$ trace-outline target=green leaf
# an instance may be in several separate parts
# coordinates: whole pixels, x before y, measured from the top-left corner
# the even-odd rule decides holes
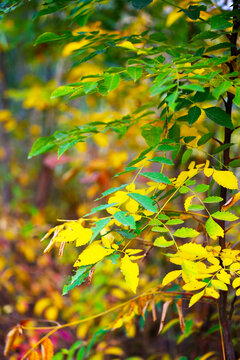
[[[225,81],[223,82],[212,91],[213,96],[217,99],[219,99],[220,96],[229,89],[232,85],[233,84],[229,81]]]
[[[197,237],[199,234],[199,232],[191,228],[183,227],[181,228],[176,230],[176,233],[175,231],[174,236],[181,237],[179,238],[183,238],[192,237],[190,238]]]
[[[135,81],[137,81],[142,75],[142,69],[141,67],[131,66],[127,68],[127,72],[131,78]]]
[[[48,42],[60,40],[61,39],[65,37],[63,37],[58,35],[58,34],[51,32],[46,32],[42,34],[36,39],[36,40],[34,44],[35,47],[36,45]]]
[[[234,104],[238,106],[240,106],[240,86],[236,86],[236,94],[233,100]]]
[[[104,210],[110,207],[112,207],[118,204],[116,203],[112,203],[110,204],[106,204],[95,207],[92,210],[91,208],[91,212],[83,216],[85,217],[96,213],[96,212]]]
[[[150,125],[145,125],[147,126],[144,126],[142,131],[142,135],[146,142],[148,146],[153,147],[157,146],[159,144],[161,135],[162,133],[162,129],[159,127],[154,126]]]
[[[214,221],[212,217],[208,217],[210,218],[207,220],[205,225],[206,229],[207,232],[211,239],[212,238],[213,240],[217,240],[218,235],[219,236],[222,237],[224,236],[224,232],[221,226]]]
[[[210,133],[205,134],[198,140],[197,145],[199,146],[203,145],[209,141],[214,135],[214,133],[212,132]]]
[[[188,121],[189,125],[191,125],[197,121],[201,114],[201,109],[197,106],[193,106],[188,112]]]
[[[62,295],[66,295],[69,291],[77,286],[81,285],[89,274],[89,270],[90,271],[92,267],[91,265],[86,265],[88,266],[83,266],[81,267],[77,270],[75,275],[71,277],[71,279],[66,283],[68,284],[64,285]]]
[[[145,209],[155,213],[157,212],[157,207],[154,203],[154,201],[150,198],[144,195],[139,194],[135,193],[129,193],[128,196],[136,201],[145,208]]]
[[[127,185],[128,184],[124,184],[118,187],[114,187],[107,190],[102,193],[101,197],[100,197],[94,200],[96,201],[101,199],[113,193],[126,187]]]
[[[132,215],[126,215],[129,213],[122,211],[116,211],[118,212],[114,213],[113,217],[123,225],[125,226],[129,226],[131,230],[132,229],[135,229],[136,227],[135,221]]]
[[[135,7],[137,9],[143,9],[141,8],[145,7],[150,4],[153,0],[131,0],[132,2],[133,7]]]
[[[205,209],[204,206],[197,204],[192,204],[194,205],[190,205],[188,209],[188,210],[193,211],[201,211]]]
[[[94,92],[94,89],[95,91],[98,85],[98,82],[84,82],[83,87],[83,89],[86,95],[87,94]]]
[[[203,184],[199,184],[194,188],[194,192],[196,192],[200,193],[205,192],[209,189],[209,185]]]
[[[171,145],[165,144],[161,144],[157,149],[157,151],[163,151],[161,152],[170,151],[174,151],[175,149],[175,147]]]
[[[181,161],[181,165],[185,164],[190,158],[192,154],[193,150],[192,149],[188,149],[183,153]]]
[[[119,84],[120,80],[120,75],[118,74],[106,74],[104,77],[104,85],[106,88],[108,92],[109,92],[117,88]]]
[[[223,151],[227,149],[233,145],[236,145],[232,143],[228,143],[230,144],[224,144],[220,146],[215,149],[213,149],[215,150],[211,153],[216,154]]]
[[[145,173],[140,173],[140,175],[149,179],[156,182],[161,183],[167,184],[171,184],[171,183],[168,177],[165,175],[159,172],[143,172]]]
[[[51,93],[51,99],[56,98],[62,96],[68,95],[73,93],[76,89],[75,87],[69,86],[60,86]]]
[[[219,125],[230,129],[234,129],[234,127],[232,123],[231,118],[223,109],[213,106],[215,107],[210,107],[202,110],[206,111],[205,112],[207,117],[214,122]]]
[[[175,242],[173,241],[167,241],[163,236],[159,236],[161,237],[156,238],[153,245],[159,247],[164,248],[169,247],[173,245],[174,245]]]
[[[225,18],[225,14],[221,14],[214,16],[210,18],[211,29],[217,30],[221,30],[230,27],[232,27],[232,23],[228,22]]]
[[[102,219],[101,219],[97,221],[95,225],[97,226],[91,228],[92,232],[93,232],[92,236],[90,240],[90,243],[95,239],[103,228],[111,221],[111,217],[106,218]]]
[[[185,138],[183,139],[186,144],[192,142],[195,138],[196,140],[196,136],[185,136],[187,137],[183,137]]]
[[[174,225],[178,225],[184,223],[184,221],[180,219],[171,219],[167,221],[166,224],[167,225],[171,226]]]
[[[206,198],[202,201],[205,203],[218,203],[224,200],[223,199],[223,198],[216,196],[210,196]]]
[[[205,92],[204,88],[200,85],[196,84],[185,84],[187,85],[183,85],[179,87],[183,90],[189,90],[194,91]]]
[[[235,214],[231,214],[233,213],[227,211],[223,212],[218,211],[210,215],[213,217],[219,220],[228,221],[234,221],[238,219],[239,219]]]
[[[28,156],[28,159],[33,158],[31,157],[36,156],[42,154],[51,150],[56,147],[55,140],[56,139],[52,136],[48,136],[50,137],[41,137],[36,140],[32,147],[30,152]]]
[[[228,164],[230,167],[240,167],[240,159],[236,159],[232,161]]]
[[[155,157],[149,160],[151,162],[161,163],[169,165],[174,165],[174,164],[171,159],[170,159],[163,157]]]

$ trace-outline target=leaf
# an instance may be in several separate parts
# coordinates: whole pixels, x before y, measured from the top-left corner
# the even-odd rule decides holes
[[[203,184],[199,184],[194,188],[194,192],[201,193],[205,192],[209,189],[209,185]]]
[[[83,216],[86,217],[95,213],[99,211],[104,210],[110,207],[112,207],[118,204],[116,203],[112,203],[110,204],[106,204],[95,207],[92,210],[91,208],[91,212]]]
[[[107,249],[102,246],[99,242],[95,242],[91,244],[79,255],[79,256],[75,263],[74,262],[74,267],[80,266],[84,266],[94,264],[100,261],[107,256],[113,253],[116,250],[111,249]]]
[[[229,81],[224,81],[212,91],[213,96],[217,99],[219,99],[220,96],[229,89],[232,85],[233,84]]]
[[[236,94],[233,100],[234,104],[238,106],[240,106],[240,86],[236,86]]]
[[[145,173],[140,173],[140,175],[149,179],[158,183],[171,184],[171,183],[168,177],[165,175],[159,172],[143,172]]]
[[[183,153],[181,161],[181,165],[184,165],[190,158],[192,154],[193,150],[192,149],[188,149]]]
[[[205,134],[198,140],[197,145],[200,146],[201,146],[208,142],[214,135],[214,133],[208,133],[206,134]]]
[[[4,351],[4,356],[7,357],[12,348],[13,348],[15,340],[22,334],[22,329],[20,325],[16,325],[7,332],[6,337]]]
[[[138,285],[139,279],[139,268],[137,263],[133,263],[130,259],[130,258],[126,253],[125,256],[121,259],[121,263],[120,268],[125,278],[127,284],[130,289],[135,293]]]
[[[221,271],[216,274],[218,275],[216,275],[219,280],[227,284],[230,284],[230,281],[231,275],[226,272],[225,270],[221,270]]]
[[[166,225],[173,226],[174,225],[178,225],[184,223],[184,221],[180,219],[171,219],[170,221],[169,219],[166,223]]]
[[[189,308],[192,306],[201,299],[204,295],[204,290],[192,296],[189,303]]]
[[[235,175],[230,171],[226,171],[214,170],[213,175],[213,179],[221,186],[230,189],[238,189],[238,181]]]
[[[50,339],[48,337],[44,339],[41,344],[41,348],[42,360],[51,360],[54,354],[54,347]]]
[[[150,4],[153,0],[131,0],[132,2],[133,7],[135,7],[137,9],[143,9],[141,8],[145,7]]]
[[[194,291],[199,290],[206,286],[207,285],[206,283],[202,281],[195,280],[187,283],[183,286],[181,287],[186,291]]]
[[[160,163],[170,165],[174,165],[174,164],[171,159],[170,159],[163,157],[155,157],[151,159],[148,161],[153,162]]]
[[[141,67],[131,66],[127,68],[127,72],[132,79],[136,82],[142,75],[142,69]]]
[[[120,80],[120,75],[118,74],[106,74],[104,77],[104,84],[106,87],[108,92],[109,92],[117,88],[119,84]]]
[[[232,27],[232,23],[228,22],[225,17],[225,13],[217,15],[211,17],[210,19],[211,29],[220,30],[230,27]]]
[[[64,96],[71,94],[75,91],[76,91],[76,88],[71,86],[60,86],[51,93],[51,99],[52,99],[59,97]]]
[[[201,109],[197,106],[193,106],[188,112],[187,118],[188,116],[188,121],[189,125],[191,125],[197,121],[201,114]]]
[[[193,198],[195,198],[195,195],[193,195],[189,197],[185,200],[184,205],[185,211],[188,211],[191,204]]]
[[[166,286],[167,285],[171,282],[175,280],[182,274],[182,270],[175,270],[173,271],[172,271],[166,274],[167,275],[163,278],[162,282],[162,286]]]
[[[212,217],[210,217],[206,222],[205,226],[208,234],[213,240],[217,240],[218,235],[219,236],[222,237],[224,236],[224,232],[221,226],[214,221]]]
[[[231,167],[240,167],[240,159],[237,159],[230,161],[228,165]]]
[[[210,196],[206,198],[202,201],[205,203],[217,203],[222,201],[223,199],[223,198],[216,196]]]
[[[226,211],[234,205],[240,200],[240,192],[237,193],[232,196],[234,197],[232,197],[221,207],[221,211]]]
[[[157,238],[156,238],[154,242],[154,246],[155,246],[159,247],[164,248],[172,246],[175,242],[173,241],[168,241],[162,236]]]
[[[155,213],[157,212],[157,207],[154,203],[154,201],[150,198],[144,195],[143,195],[136,193],[129,193],[128,196],[136,201],[141,205],[147,210],[152,212]]]
[[[69,291],[77,286],[80,286],[84,281],[89,274],[90,271],[92,267],[93,266],[90,265],[86,266],[81,266],[66,284],[64,285],[62,295],[66,295]]]
[[[199,232],[191,228],[183,227],[181,228],[176,230],[176,233],[175,231],[174,236],[176,236],[182,238],[193,237],[197,237],[199,234]]]
[[[92,236],[90,240],[91,243],[98,235],[103,228],[108,225],[108,224],[111,220],[111,217],[109,217],[107,218],[101,219],[96,222],[96,226],[91,228],[92,232]]]
[[[183,85],[179,87],[183,90],[189,90],[194,91],[205,92],[204,88],[201,85],[197,84],[185,84],[187,85]]]
[[[227,285],[223,282],[219,280],[212,280],[211,283],[213,287],[219,290],[226,291],[228,291],[228,289]]]
[[[159,127],[149,125],[145,125],[141,133],[146,142],[148,146],[153,147],[155,147],[159,144],[161,135],[162,133],[162,129]]]
[[[179,322],[181,331],[184,333],[185,331],[185,322],[183,312],[183,307],[182,300],[180,297],[180,299],[176,301],[176,305],[179,318]]]
[[[169,307],[169,305],[174,301],[171,299],[169,300],[168,300],[165,302],[164,302],[162,310],[161,320],[160,321],[160,325],[158,333],[159,335],[162,330],[165,322],[166,314],[167,316],[167,311]]]
[[[41,358],[38,352],[34,350],[32,350],[28,358],[28,360],[41,360],[42,356]]]
[[[61,39],[65,37],[63,37],[58,35],[58,34],[51,32],[46,32],[44,33],[39,36],[38,37],[35,41],[34,46],[36,46],[36,45],[48,42],[60,40]]]
[[[234,279],[232,283],[233,288],[236,288],[240,286],[240,277],[238,277]]]
[[[101,197],[96,199],[95,201],[99,200],[113,193],[126,187],[127,185],[128,184],[124,184],[118,187],[114,187],[107,190],[102,193]]]
[[[135,229],[136,227],[135,221],[132,215],[125,216],[127,215],[127,212],[121,211],[117,211],[114,215],[113,213],[113,217],[123,225],[125,226],[129,226],[131,230],[132,229]]]
[[[215,107],[210,107],[202,110],[206,111],[205,112],[207,117],[214,122],[219,125],[230,129],[234,129],[234,127],[232,123],[231,118],[223,109],[213,106]]]
[[[84,82],[83,87],[83,89],[86,95],[87,94],[94,92],[94,89],[95,91],[98,85],[98,82],[94,81],[96,82],[92,82],[88,81],[90,82]]]
[[[216,299],[218,299],[220,295],[219,294],[217,291],[212,288],[208,287],[205,289],[205,295],[208,296],[212,297]]]
[[[226,211],[224,212],[216,211],[218,212],[216,212],[210,215],[213,217],[219,220],[228,221],[234,221],[240,218],[237,217],[237,216],[231,213]]]
[[[52,136],[48,136],[50,137],[41,137],[36,140],[32,147],[30,152],[28,156],[28,159],[33,158],[31,157],[36,156],[42,154],[51,150],[56,147],[55,140],[56,139]]]

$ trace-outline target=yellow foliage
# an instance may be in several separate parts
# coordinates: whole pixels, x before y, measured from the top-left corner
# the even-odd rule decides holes
[[[102,246],[99,241],[95,241],[95,242],[91,244],[80,254],[78,258],[74,264],[74,267],[89,265],[94,264],[98,262],[107,256],[113,253],[115,251],[111,249],[107,249]]]
[[[238,189],[238,181],[235,175],[230,171],[224,171],[214,170],[213,174],[213,178],[219,185],[229,189]]]
[[[133,263],[130,259],[130,258],[126,253],[125,255],[122,259],[121,257],[121,264],[120,268],[125,278],[127,284],[131,290],[135,293],[138,285],[139,279],[139,268],[137,263]]]

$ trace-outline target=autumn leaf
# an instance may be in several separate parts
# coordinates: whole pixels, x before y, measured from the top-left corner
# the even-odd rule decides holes
[[[139,269],[138,264],[131,261],[129,256],[126,253],[125,256],[121,259],[121,263],[120,268],[125,278],[127,284],[131,290],[135,293],[138,285],[139,279]]]

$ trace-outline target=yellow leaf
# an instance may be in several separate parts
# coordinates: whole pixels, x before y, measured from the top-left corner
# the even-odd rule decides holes
[[[220,295],[219,294],[217,291],[212,288],[207,287],[205,290],[205,295],[212,297],[216,299],[218,299]]]
[[[79,256],[74,265],[75,267],[78,266],[82,266],[94,264],[98,262],[107,256],[113,253],[115,251],[112,249],[107,249],[102,246],[99,242],[95,242],[91,244],[90,244]]]
[[[126,206],[125,204],[126,209],[129,213],[133,213],[134,214],[138,211],[139,205],[134,199],[129,199],[131,200],[127,201]]]
[[[165,286],[171,282],[175,280],[182,274],[182,270],[174,270],[176,271],[172,271],[166,274],[166,275],[163,279],[162,281],[162,285]]]
[[[128,255],[127,254],[122,258],[121,259],[121,264],[120,268],[125,278],[127,284],[131,290],[135,293],[138,285],[139,279],[139,268],[137,263],[133,263],[130,259]]]
[[[130,41],[125,41],[121,43],[116,45],[117,46],[121,47],[126,49],[135,51],[138,50]]]
[[[229,189],[238,189],[238,182],[236,176],[230,171],[224,171],[214,170],[213,174],[213,178],[219,185]]]
[[[236,296],[240,296],[240,288],[236,290]]]
[[[232,272],[240,270],[240,263],[236,262],[238,263],[232,263],[230,266],[230,271],[234,271]]]
[[[231,276],[224,270],[222,270],[218,273],[216,274],[218,275],[216,275],[218,279],[227,284],[230,284],[230,280]],[[230,269],[231,271],[231,266]]]
[[[189,211],[188,210],[191,205],[192,199],[196,196],[194,195],[189,197],[185,200],[184,205],[185,211]]]
[[[211,283],[215,288],[220,290],[227,291],[228,289],[227,285],[223,282],[219,280],[212,280]]]
[[[199,281],[195,280],[197,281],[192,281],[184,285],[182,288],[187,291],[193,291],[201,289],[206,286],[206,283],[201,281]]]
[[[233,288],[236,288],[240,286],[240,277],[236,278],[235,278],[232,283]]]
[[[200,298],[202,298],[204,294],[204,290],[192,296],[189,303],[189,307],[193,306],[196,302],[200,300]]]
[[[180,18],[183,16],[183,12],[180,12],[178,8],[177,8],[173,10],[172,10],[167,17],[166,24],[167,27],[169,27],[174,23]]]
[[[213,175],[214,169],[210,168],[204,168],[204,175],[207,177],[209,177]]]
[[[186,243],[186,244],[179,246],[180,256],[184,258],[184,259],[188,259],[205,258],[208,256],[208,253],[204,247],[200,244],[190,243]]]

